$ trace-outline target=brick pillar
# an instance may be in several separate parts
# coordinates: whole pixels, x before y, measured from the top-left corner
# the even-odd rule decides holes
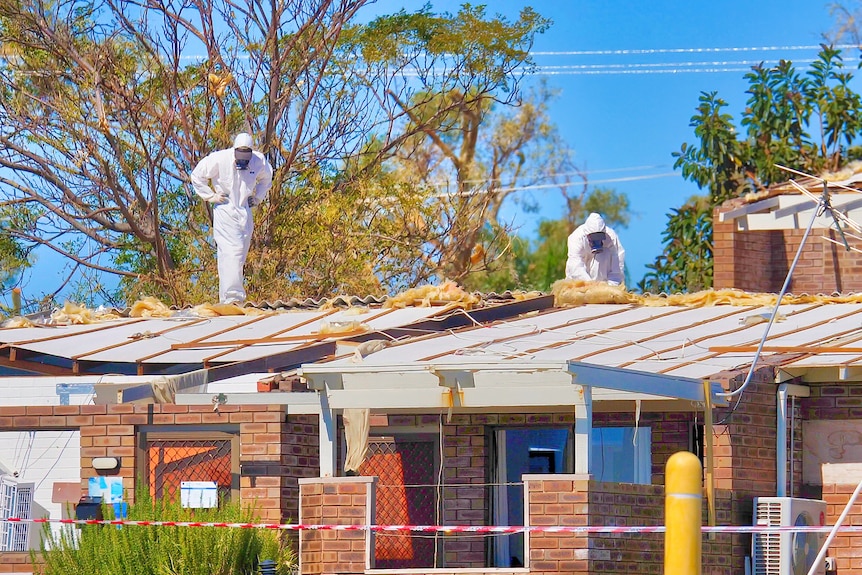
[[[860,534],[851,532],[843,534],[837,534],[830,545],[827,556],[836,558],[837,573],[862,573],[862,554],[860,554]],[[822,497],[827,503],[826,525],[833,526],[844,510],[857,485],[851,484],[847,481],[842,481],[835,483],[824,483]],[[862,514],[859,510],[861,500],[857,499],[850,512],[844,521],[843,525],[859,525],[862,520]]]
[[[589,524],[589,475],[538,475],[526,474],[523,476],[527,511],[526,522],[528,526],[585,526]],[[535,532],[525,535],[525,546],[528,553],[528,566],[532,575],[548,575],[565,573],[573,575],[589,573],[588,537],[584,534]]]
[[[443,427],[443,439],[444,483],[450,486],[443,490],[445,499],[443,521],[447,525],[487,525],[491,519],[488,511],[487,490],[484,485],[487,481],[488,455],[486,444],[486,429],[484,416],[462,414],[453,416],[448,424]],[[485,541],[479,537],[463,537],[456,536],[444,538],[445,566],[455,568],[482,568],[485,564]],[[524,415],[513,415],[512,418],[520,418],[520,424],[524,421]],[[500,418],[510,417],[503,414]]]
[[[283,462],[282,450],[284,445],[282,441],[282,433],[286,418],[283,406],[273,405],[271,406],[240,406],[240,413],[229,413],[229,421],[240,423],[241,459],[243,468],[240,483],[241,500],[255,506],[263,521],[278,523],[282,521],[282,488],[291,471]]]
[[[134,500],[135,476],[135,425],[134,425],[136,406],[129,404],[117,405],[79,405],[79,415],[69,418],[80,426],[82,493],[87,493],[89,479],[99,474],[93,467],[93,459],[101,457],[115,457],[120,464],[116,472],[110,474],[123,477],[123,488],[129,500]]]
[[[300,523],[322,525],[369,525],[374,523],[374,500],[377,477],[356,476],[352,477],[299,478],[300,500]],[[301,575],[312,575],[341,573],[358,574],[364,573],[366,568],[373,567],[371,553],[374,543],[373,534],[364,530],[346,531],[322,530],[305,530],[300,533],[299,558]]]
[[[737,231],[735,221],[719,222],[719,213],[728,209],[721,205],[713,211],[713,288],[718,289],[732,288],[759,293],[778,293],[784,280],[784,273],[776,288],[774,278],[775,272],[786,271],[787,267],[783,260],[777,260],[774,256],[774,239],[781,239],[781,232],[771,231]]]

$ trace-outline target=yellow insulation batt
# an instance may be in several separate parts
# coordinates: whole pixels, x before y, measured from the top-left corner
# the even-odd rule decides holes
[[[555,305],[560,307],[590,304],[630,304],[648,307],[680,306],[693,307],[707,307],[719,305],[752,306],[774,306],[777,300],[777,294],[759,293],[750,293],[735,289],[704,290],[692,293],[667,295],[663,294],[638,294],[627,292],[622,286],[611,286],[604,282],[591,282],[580,280],[564,280],[556,281],[552,286],[552,292],[555,297]],[[782,300],[782,304],[825,303],[862,303],[862,294],[834,295],[785,294]]]
[[[624,304],[651,307],[679,306],[692,307],[704,307],[721,305],[770,307],[775,305],[778,294],[750,293],[735,289],[706,290],[683,294],[639,294],[628,292],[623,286],[612,286],[606,283],[563,279],[555,282],[551,289],[557,308],[590,304]],[[481,296],[468,293],[454,282],[448,281],[438,286],[430,285],[409,289],[384,301],[383,308],[428,307],[434,305],[455,304],[468,310],[481,302]],[[63,307],[54,311],[50,317],[49,324],[84,324],[119,319],[119,314],[99,309],[95,310],[67,301]],[[282,312],[232,304],[206,304],[193,307],[191,313],[200,317],[273,314]],[[130,306],[129,317],[166,318],[178,313],[154,297],[144,297]],[[844,295],[804,294],[785,294],[782,304],[827,303],[862,303],[862,293]],[[368,326],[356,321],[322,322],[319,333],[345,333],[368,330]],[[31,327],[34,323],[22,316],[3,321],[1,328]],[[345,310],[344,315],[361,315],[368,312],[368,307],[356,306]],[[540,296],[541,292],[512,292],[514,300]]]
[[[453,281],[447,281],[439,286],[429,285],[409,289],[384,301],[384,308],[429,307],[435,303],[455,303],[466,309],[470,309],[480,301],[479,297],[465,291]]]

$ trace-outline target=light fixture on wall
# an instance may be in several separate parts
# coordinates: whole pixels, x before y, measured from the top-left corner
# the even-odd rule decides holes
[[[118,458],[114,457],[97,457],[99,458],[94,458],[92,462],[93,468],[99,472],[104,473],[112,471],[118,468],[120,463]]]

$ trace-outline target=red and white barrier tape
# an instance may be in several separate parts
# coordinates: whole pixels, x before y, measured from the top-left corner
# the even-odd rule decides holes
[[[12,518],[0,519],[0,522],[27,523],[51,523],[83,525],[206,527],[288,530],[295,531],[334,531],[415,532],[509,534],[526,532],[533,533],[663,533],[666,526],[448,526],[426,525],[337,525],[238,523],[127,520],[90,520],[41,518],[41,519]],[[759,526],[702,526],[701,531],[705,533],[738,533],[829,532],[833,528],[829,526]],[[840,527],[839,532],[862,532],[862,525]]]

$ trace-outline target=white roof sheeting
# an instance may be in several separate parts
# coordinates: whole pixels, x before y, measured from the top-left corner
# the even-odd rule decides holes
[[[387,332],[378,336],[395,339],[471,324],[474,320],[455,303],[428,307],[383,308],[355,307],[340,309],[291,311],[258,315],[226,316],[207,318],[178,314],[170,318],[124,318],[89,324],[0,329],[0,366],[51,374],[117,372],[133,374],[158,373],[167,368],[160,366],[182,366],[166,373],[248,362],[287,355],[286,359],[276,360],[271,364],[251,366],[247,371],[268,371],[281,365],[306,361],[313,361],[334,353],[334,341],[355,338],[372,337],[375,332]],[[531,298],[499,302],[468,312],[491,320],[549,307],[552,300],[549,295]]]
[[[726,370],[745,368],[752,362],[773,310],[769,307],[719,305],[712,307],[649,307],[596,304],[546,311],[539,314],[431,336],[395,345],[369,355],[359,364],[347,357],[302,367],[303,373],[313,378],[338,373],[357,379],[364,373],[367,381],[374,381],[376,374],[397,371],[399,366],[412,373],[459,369],[496,372],[521,366],[558,365],[561,372],[572,372],[579,365],[663,376],[669,381],[701,381]],[[809,373],[813,367],[861,365],[859,370],[843,369],[845,379],[862,371],[862,304],[807,303],[781,306],[764,347],[762,357],[779,353],[787,357],[782,367],[787,374]],[[614,387],[612,374],[608,371],[602,386]]]
[[[344,405],[354,405],[369,396],[383,408],[404,409],[412,403],[445,406],[455,400],[448,385],[467,389],[465,398],[496,405],[502,402],[549,402],[554,394],[569,401],[579,381],[593,388],[593,400],[633,399],[698,401],[703,395],[703,382],[726,370],[748,369],[774,309],[757,305],[699,307],[598,304],[548,309],[548,295],[542,301],[512,302],[459,314],[453,324],[453,306],[395,309],[299,311],[262,316],[168,319],[124,319],[94,325],[0,330],[0,365],[20,368],[20,363],[61,365],[61,359],[99,364],[106,370],[122,363],[136,365],[139,372],[156,374],[160,365],[176,366],[162,373],[177,374],[183,366],[226,367],[217,379],[242,376],[217,388],[251,395],[257,376],[248,376],[299,365],[313,387],[341,390]],[[831,303],[825,298],[811,303],[782,305],[763,349],[763,356],[781,354],[780,380],[799,376],[804,381],[862,380],[862,303]],[[357,332],[322,333],[324,324],[359,322],[369,327],[345,354],[326,361],[338,351],[334,343]],[[370,338],[385,338],[391,345],[356,361],[355,344]]]

